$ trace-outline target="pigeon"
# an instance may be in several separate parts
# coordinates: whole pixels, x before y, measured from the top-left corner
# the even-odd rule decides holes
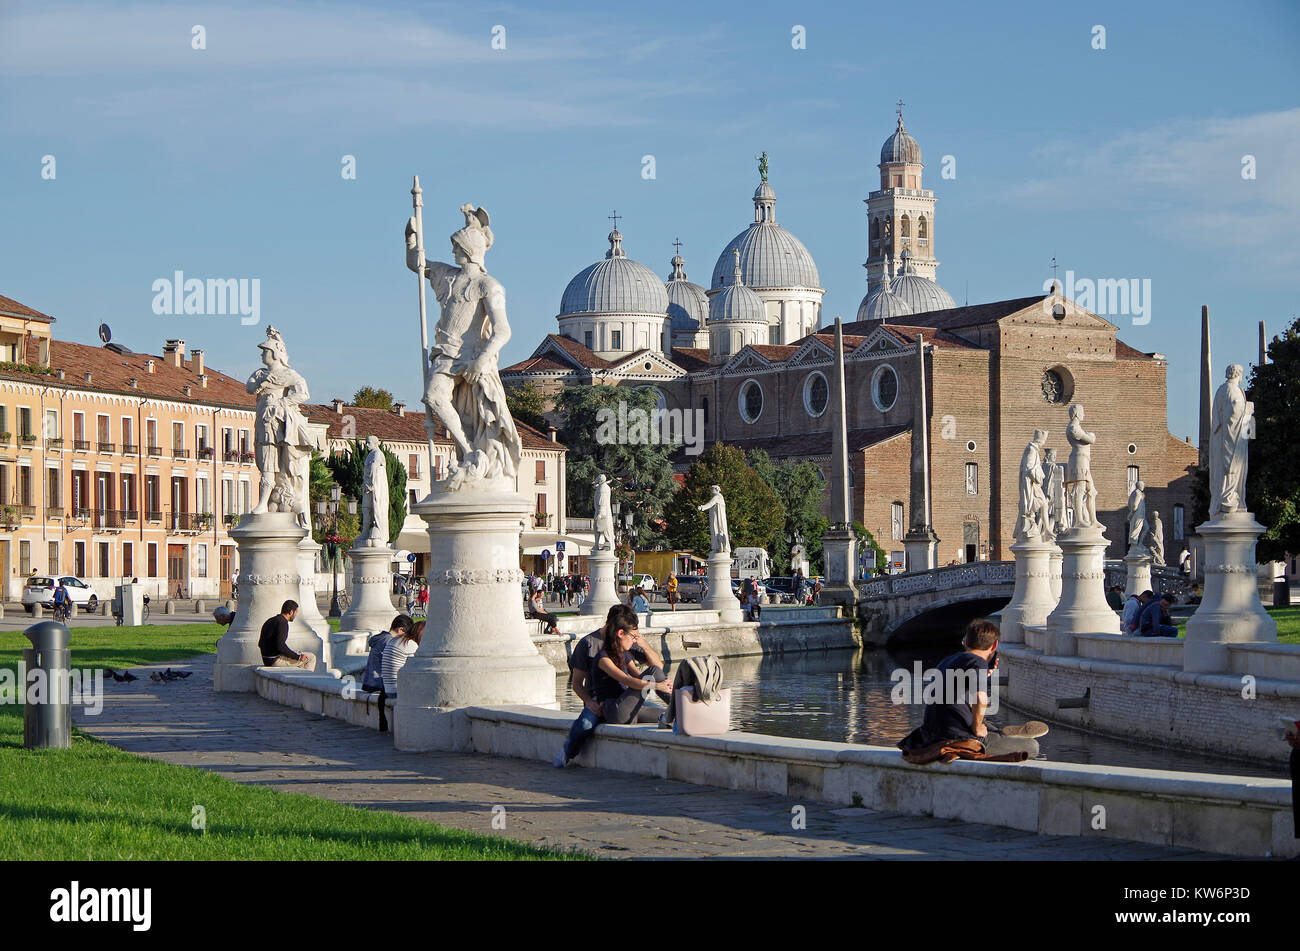
[[[150,679],[155,682],[163,683],[163,677],[156,671],[150,674]]]
[[[119,674],[111,669],[107,669],[107,672],[115,682],[125,682],[127,678],[125,674]]]
[[[124,671],[122,678],[124,681],[129,682],[138,680],[138,677],[135,676],[128,671]]]

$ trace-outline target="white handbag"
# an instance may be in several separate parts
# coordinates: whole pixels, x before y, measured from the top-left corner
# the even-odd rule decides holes
[[[730,688],[726,687],[720,689],[712,701],[706,702],[694,700],[694,687],[684,687],[677,691],[675,697],[675,713],[674,731],[688,736],[717,735],[730,732]]]

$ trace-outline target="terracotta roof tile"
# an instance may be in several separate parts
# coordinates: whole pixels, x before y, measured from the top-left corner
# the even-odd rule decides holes
[[[36,319],[48,322],[54,322],[54,318],[42,313],[3,295],[0,295],[0,313],[13,316]]]
[[[350,416],[352,431],[360,440],[372,434],[384,442],[393,443],[397,442],[423,444],[428,441],[424,425],[425,416],[421,407],[414,411],[407,410],[401,417],[391,410],[343,405],[341,413],[335,411],[333,405],[303,404],[303,411],[310,421],[328,424],[328,437],[338,439],[346,438],[343,430]],[[524,448],[538,449],[567,450],[563,444],[550,442],[549,436],[524,423],[515,421]],[[454,445],[450,438],[441,435],[434,440],[435,445],[449,449]]]
[[[566,337],[556,334],[548,334],[545,339],[557,344],[584,367],[591,369],[603,369],[613,366],[611,362],[600,357],[581,343]]]
[[[709,369],[709,350],[704,348],[672,348],[671,358],[673,362],[687,372],[697,372]]]
[[[1116,359],[1138,359],[1147,360],[1152,358],[1153,354],[1140,351],[1123,342],[1116,338]]]

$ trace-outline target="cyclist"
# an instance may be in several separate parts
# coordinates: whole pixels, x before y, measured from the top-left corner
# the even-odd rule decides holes
[[[70,599],[69,592],[61,579],[53,595],[54,615],[56,620],[66,620],[70,615]]]

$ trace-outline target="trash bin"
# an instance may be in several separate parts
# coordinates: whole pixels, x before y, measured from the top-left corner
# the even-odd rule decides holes
[[[69,748],[71,734],[69,629],[63,624],[55,621],[43,621],[28,628],[24,633],[34,646],[23,651],[23,661],[25,666],[23,723],[25,748]],[[30,702],[34,698],[40,702]]]

